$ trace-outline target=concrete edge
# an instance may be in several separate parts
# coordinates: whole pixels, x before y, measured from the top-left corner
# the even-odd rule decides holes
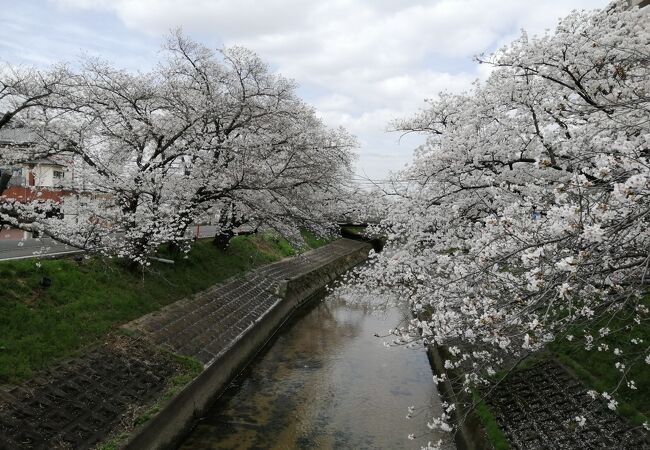
[[[459,450],[493,450],[493,446],[489,440],[482,424],[479,418],[473,410],[469,410],[468,405],[472,404],[472,398],[464,392],[455,390],[453,385],[450,379],[460,375],[444,368],[445,355],[446,349],[437,345],[431,344],[427,346],[427,352],[432,370],[439,376],[445,375],[444,381],[438,381],[438,389],[442,397],[449,403],[455,405],[455,409],[451,412],[451,416],[457,428],[454,434],[454,440],[456,445]]]
[[[18,256],[14,257],[0,258],[0,262],[7,261],[11,261],[29,259],[56,259],[58,257],[75,254],[85,253],[85,250],[71,250],[69,251],[65,251],[33,255]]]
[[[367,259],[372,246],[366,244],[304,275],[287,281],[284,295],[251,326],[246,330],[193,380],[178,393],[168,400],[154,417],[134,430],[128,439],[120,448],[132,450],[158,450],[172,448],[192,429],[195,423],[219,397],[230,383],[255,357],[300,307],[304,305],[329,283],[348,270]]]

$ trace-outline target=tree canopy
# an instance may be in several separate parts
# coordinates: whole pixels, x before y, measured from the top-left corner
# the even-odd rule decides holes
[[[648,304],[645,299],[650,261],[650,39],[648,10],[629,9],[623,0],[594,12],[575,12],[561,20],[556,30],[538,38],[525,35],[488,57],[477,58],[492,69],[489,78],[464,94],[442,93],[414,117],[393,124],[396,131],[425,133],[427,140],[408,169],[397,174],[396,198],[378,228],[389,239],[385,250],[357,273],[357,288],[372,292],[384,291],[406,300],[417,315],[408,327],[396,331],[398,343],[422,334],[427,342],[448,346],[452,355],[445,366],[463,368],[466,389],[486,382],[489,376],[558,338],[582,340],[586,349],[598,348],[598,340],[610,333],[630,331],[603,327],[595,334],[586,326],[599,318],[627,318],[630,326],[648,326]],[[638,351],[616,355],[617,365],[610,368],[620,373],[622,389],[636,389],[627,372],[631,364],[650,364],[648,342],[636,342]],[[581,333],[568,332],[577,326]]]
[[[152,71],[132,74],[96,58],[85,58],[75,70],[66,64],[46,71],[6,68],[2,82],[5,111],[0,127],[20,125],[29,128],[35,139],[27,149],[1,149],[0,165],[21,163],[44,157],[65,157],[74,176],[65,187],[75,194],[65,197],[66,218],[52,217],[43,211],[57,207],[52,203],[3,201],[0,222],[44,233],[81,248],[144,263],[149,255],[163,243],[186,244],[188,226],[208,213],[218,217],[219,234],[244,224],[271,226],[293,240],[301,239],[297,229],[303,225],[324,233],[336,221],[338,200],[349,198],[349,184],[355,139],[343,129],[327,129],[312,109],[297,96],[295,83],[274,73],[251,51],[236,47],[215,52],[177,32],[169,36],[164,47],[166,57]]]

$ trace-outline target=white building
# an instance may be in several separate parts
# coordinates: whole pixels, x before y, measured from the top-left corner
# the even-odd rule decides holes
[[[67,167],[62,163],[48,158],[44,158],[26,163],[22,165],[21,176],[24,186],[32,187],[53,188],[61,188],[65,186],[67,179]]]
[[[67,168],[68,164],[60,158],[41,158],[10,166],[12,167],[0,167],[0,172],[11,172],[12,176],[9,182],[9,186],[31,187],[38,188],[63,188],[69,180]],[[28,152],[34,141],[34,137],[32,133],[25,128],[5,128],[0,131],[0,150],[2,147],[9,149]]]

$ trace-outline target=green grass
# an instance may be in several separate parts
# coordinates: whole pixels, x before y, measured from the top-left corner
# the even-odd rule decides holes
[[[197,377],[203,370],[203,366],[199,361],[192,358],[172,354],[172,356],[179,364],[181,368],[181,373],[170,379],[164,391],[151,406],[142,412],[134,421],[134,426],[145,423],[159,412],[166,402],[179,392],[189,383]]]
[[[175,301],[258,266],[272,262],[295,253],[287,241],[274,235],[257,236],[236,236],[227,250],[221,251],[214,248],[209,240],[197,241],[187,259],[178,259],[174,265],[155,263],[145,273],[128,271],[116,261],[91,258],[78,263],[70,259],[58,259],[38,261],[34,259],[0,262],[0,384],[19,382],[63,357],[69,356],[81,348],[95,342],[120,325]],[[40,279],[45,276],[52,280],[51,286],[45,289],[40,286]]]
[[[122,442],[126,440],[129,436],[129,433],[125,432],[122,432],[108,439],[107,441],[98,443],[94,448],[94,450],[117,450]]]
[[[315,249],[327,244],[327,243],[331,242],[331,238],[324,237],[320,237],[316,235],[311,231],[306,229],[301,230],[301,234],[308,248]]]
[[[487,405],[475,391],[472,395],[475,406],[475,412],[482,424],[489,440],[495,450],[507,450],[511,448],[508,441],[504,434],[499,427],[493,414]]]
[[[158,397],[154,403],[140,412],[134,420],[132,424],[124,423],[107,439],[94,447],[95,450],[115,450],[121,447],[135,427],[148,421],[158,413],[168,400],[178,393],[188,384],[196,378],[203,370],[203,365],[198,361],[192,358],[169,353],[169,356],[175,360],[180,369],[180,373],[169,380],[162,394]]]
[[[595,348],[589,351],[585,350],[583,340],[577,339],[573,343],[563,339],[552,343],[548,348],[558,360],[567,366],[586,384],[596,391],[612,393],[616,390],[615,397],[619,402],[617,411],[639,426],[650,419],[650,371],[644,361],[645,351],[650,340],[650,328],[647,323],[631,326],[631,314],[621,314],[612,321],[603,319],[589,325],[588,330],[594,337],[598,337],[598,330],[604,326],[616,331],[595,343]],[[622,374],[614,368],[615,362],[637,358],[634,364],[626,363],[629,369],[628,377],[635,381],[637,390],[630,389],[624,382],[618,387]],[[609,351],[597,351],[599,343],[606,343],[609,347]],[[576,327],[572,332],[577,337],[583,335],[583,327]],[[613,354],[613,348],[618,348],[623,352],[624,360]],[[632,338],[642,339],[644,343],[635,345],[631,341]],[[647,297],[644,302],[647,307],[650,301]]]

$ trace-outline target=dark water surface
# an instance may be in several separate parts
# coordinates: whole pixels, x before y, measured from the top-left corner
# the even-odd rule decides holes
[[[378,313],[365,306],[348,304],[345,299],[328,297],[309,306],[281,331],[277,338],[228,389],[218,402],[179,447],[184,450],[211,449],[417,449],[431,441],[447,437],[428,430],[426,423],[440,413],[440,405],[424,349],[385,348],[382,338],[374,337],[375,332],[385,336],[386,331],[400,322],[402,315],[394,309],[386,313]],[[406,419],[409,405],[416,407],[414,417]],[[412,433],[419,437],[410,441],[407,436]]]

